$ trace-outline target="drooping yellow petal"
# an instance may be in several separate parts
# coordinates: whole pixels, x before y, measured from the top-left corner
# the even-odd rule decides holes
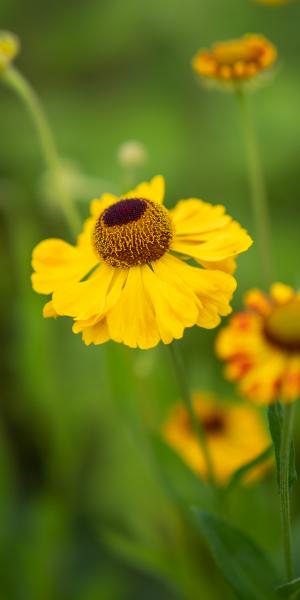
[[[199,241],[203,241],[207,238],[206,234],[209,232],[218,230],[223,228],[230,223],[231,217],[225,214],[225,208],[221,205],[215,205],[215,206],[198,199],[189,199],[179,201],[175,207],[175,208],[170,211],[175,227],[177,237],[185,237],[195,239],[195,238]]]
[[[180,277],[183,283],[190,288],[197,297],[200,304],[199,312],[197,322],[198,325],[205,328],[212,328],[217,326],[220,321],[220,316],[226,316],[232,311],[229,303],[236,286],[236,281],[232,276],[222,271],[202,269],[191,266],[171,255],[165,255],[160,261],[161,274],[163,274],[162,269],[164,269],[164,276],[167,271],[175,273]]]
[[[187,240],[176,235],[170,248],[173,250],[184,255],[190,256],[200,261],[207,261],[211,262],[218,261],[222,261],[235,256],[242,252],[246,251],[252,244],[252,240],[245,230],[241,228],[237,222],[232,221],[229,225],[217,232],[209,240],[202,243],[198,241]]]
[[[150,180],[150,182],[144,182],[140,184],[135,188],[122,196],[122,199],[135,197],[138,198],[144,198],[153,201],[157,203],[162,204],[164,200],[165,190],[165,183],[164,179],[161,175],[157,175]]]
[[[104,317],[103,319],[99,321],[93,325],[88,326],[84,326],[82,321],[81,323],[75,322],[72,329],[74,333],[82,332],[82,338],[85,344],[88,346],[92,344],[98,345],[107,342],[110,338],[106,320]]]
[[[235,259],[231,258],[230,258],[219,261],[196,261],[204,267],[203,268],[223,271],[229,274],[234,274],[237,268],[237,264]]]
[[[54,308],[52,301],[50,301],[46,303],[43,308],[43,314],[44,318],[55,318],[60,315],[58,315]]]
[[[34,290],[39,293],[46,294],[50,294],[55,290],[72,282],[78,281],[83,277],[97,264],[98,260],[91,250],[76,247],[62,240],[53,238],[42,241],[34,248],[32,259],[32,265],[35,272],[32,276],[32,285]]]
[[[169,272],[166,278],[163,277],[160,269],[160,260],[152,264],[153,272],[148,266],[144,266],[142,270],[142,279],[154,310],[158,328],[162,341],[166,344],[170,343],[173,339],[179,339],[183,336],[184,328],[192,326],[196,324],[199,312],[199,303],[193,291],[183,283],[180,288],[180,280],[176,275]]]
[[[110,337],[117,342],[121,342],[130,347],[135,348],[147,349],[157,345],[160,338],[153,308],[150,303],[144,287],[142,276],[142,270],[149,267],[136,267],[130,268],[126,282],[118,301],[111,310],[107,313],[107,321]]]
[[[101,265],[93,276],[83,282],[73,283],[54,292],[53,297],[53,305],[58,314],[66,316],[74,317],[79,320],[83,320],[95,315],[102,315],[106,305],[108,293],[115,273],[115,270],[107,265]]]

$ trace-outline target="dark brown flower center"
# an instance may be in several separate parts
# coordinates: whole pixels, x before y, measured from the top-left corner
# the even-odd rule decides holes
[[[105,212],[103,216],[103,220],[105,224],[109,227],[116,225],[124,225],[133,221],[137,221],[143,214],[147,208],[147,203],[144,199],[138,198],[134,198],[130,199],[125,199],[118,202],[110,206]]]
[[[148,264],[159,259],[169,249],[173,234],[173,226],[167,210],[161,205],[144,198],[130,198],[123,199],[107,208],[98,218],[92,236],[92,243],[97,256],[111,266],[118,268],[128,268],[139,265]]]
[[[211,413],[213,414],[207,416],[202,419],[202,426],[205,432],[208,436],[213,435],[217,435],[223,433],[223,432],[225,428],[225,421],[223,417],[224,416],[219,413]]]

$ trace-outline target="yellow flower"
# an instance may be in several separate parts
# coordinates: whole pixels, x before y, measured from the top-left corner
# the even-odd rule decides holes
[[[292,0],[255,0],[257,3],[272,6],[279,6],[288,4],[294,1]]]
[[[18,39],[14,34],[4,31],[0,31],[0,72],[6,68],[14,59],[18,53],[19,49],[19,43]]]
[[[295,400],[300,394],[300,293],[285,285],[278,283],[271,287],[269,296],[258,290],[250,290],[245,297],[246,311],[233,315],[228,326],[221,331],[217,339],[217,353],[227,364],[225,372],[228,379],[239,382],[240,393],[261,404],[270,404],[278,399],[287,402]]]
[[[212,80],[224,83],[239,83],[253,79],[259,74],[272,66],[276,59],[277,53],[275,48],[267,39],[260,35],[254,34],[249,34],[240,38],[217,43],[213,45],[211,49],[204,49],[199,51],[193,59],[192,66],[197,74],[206,79]]]
[[[252,405],[221,403],[211,395],[204,393],[197,393],[192,396],[195,410],[206,436],[208,450],[210,454],[216,479],[221,484],[226,484],[236,470],[262,453],[269,445],[269,438],[260,416],[256,409]],[[194,432],[190,418],[185,407],[180,404],[176,404],[163,428],[163,436],[166,441],[194,471],[203,477],[207,478],[206,462],[197,437]],[[247,482],[258,477],[266,469],[266,463],[253,469],[246,479]]]
[[[252,241],[244,229],[227,215],[223,206],[213,206],[195,198],[180,201],[174,209],[169,211],[162,205],[164,194],[164,179],[158,175],[148,183],[142,183],[133,190],[120,198],[108,193],[91,203],[91,216],[86,221],[74,247],[60,239],[48,239],[38,244],[33,252],[33,269],[32,282],[34,290],[43,294],[52,294],[52,300],[44,307],[44,316],[68,316],[74,318],[73,333],[82,332],[83,339],[86,344],[101,344],[111,339],[131,347],[150,348],[156,346],[161,339],[166,345],[183,336],[184,328],[196,325],[206,328],[212,328],[218,325],[221,317],[232,312],[229,303],[236,286],[236,281],[228,271],[232,271],[234,257],[248,249]],[[186,258],[191,258],[202,267],[188,264]]]

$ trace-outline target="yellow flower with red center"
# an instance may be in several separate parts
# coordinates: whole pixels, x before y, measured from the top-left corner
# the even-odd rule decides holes
[[[253,34],[248,34],[238,39],[234,39],[214,44],[211,49],[204,49],[199,51],[193,59],[192,66],[196,73],[202,77],[209,80],[213,80],[224,83],[241,83],[252,79],[272,66],[276,59],[277,54],[275,46],[261,35]]]
[[[206,435],[207,446],[216,480],[221,484],[226,484],[237,469],[254,459],[266,449],[270,443],[268,435],[259,413],[253,406],[239,403],[221,403],[212,395],[205,393],[194,393],[193,398],[194,408],[200,424]],[[177,452],[190,468],[202,477],[207,479],[207,470],[205,458],[189,416],[185,407],[181,404],[175,404],[163,428],[163,436],[166,442]],[[256,478],[264,472],[266,468],[266,463],[251,470],[246,478],[247,482]]]
[[[258,290],[250,290],[245,297],[246,310],[235,314],[230,320],[229,325],[222,330],[218,336],[216,347],[217,353],[226,363],[225,375],[230,380],[238,382],[240,392],[257,403],[267,404],[280,400],[287,402],[294,401],[300,394],[300,293],[295,291],[291,287],[279,283],[272,285],[269,296]]]
[[[19,42],[17,37],[13,34],[9,32],[0,31],[0,73],[13,61],[17,54],[19,50]]]
[[[148,183],[142,183],[130,192],[119,197],[107,193],[91,203],[91,216],[86,221],[75,246],[59,239],[47,239],[38,244],[33,252],[33,267],[32,284],[35,291],[42,294],[51,294],[52,298],[44,308],[44,317],[67,316],[74,318],[73,332],[82,334],[85,344],[101,344],[111,339],[131,347],[152,348],[161,341],[166,344],[182,337],[185,328],[195,325],[206,328],[215,328],[223,317],[231,312],[230,301],[237,284],[232,274],[235,256],[249,248],[252,241],[244,229],[227,214],[221,205],[214,206],[194,198],[180,201],[172,211],[163,207],[164,179],[158,175]],[[199,267],[187,263],[190,257]]]

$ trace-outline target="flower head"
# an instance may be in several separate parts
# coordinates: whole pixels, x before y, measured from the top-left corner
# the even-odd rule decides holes
[[[217,353],[227,364],[225,374],[228,379],[238,382],[241,393],[258,403],[265,404],[271,403],[279,399],[288,402],[295,400],[300,395],[300,293],[285,285],[279,283],[272,285],[269,296],[258,290],[252,290],[247,293],[245,300],[246,310],[233,315],[228,326],[221,331],[217,339]]]
[[[216,81],[222,83],[240,84],[256,78],[259,74],[268,69],[272,66],[276,59],[277,52],[275,47],[267,39],[260,35],[252,34],[248,34],[238,39],[234,39],[214,44],[211,49],[204,49],[199,51],[193,59],[192,64],[193,68],[198,75],[207,80]]]
[[[185,328],[195,325],[212,329],[219,324],[221,317],[232,312],[229,303],[236,286],[232,273],[236,256],[250,247],[252,240],[243,228],[227,215],[223,206],[213,206],[195,198],[180,201],[172,211],[163,207],[164,179],[158,175],[148,183],[142,183],[132,191],[119,197],[107,193],[91,203],[91,216],[86,221],[74,247],[61,239],[48,239],[38,244],[33,252],[33,269],[32,282],[34,290],[43,294],[52,294],[52,300],[44,307],[44,316],[68,316],[74,319],[73,332],[82,334],[85,344],[100,344],[110,339],[133,347],[148,348],[156,346],[161,339],[166,344],[182,337]],[[188,259],[194,259],[194,265],[188,263]]]
[[[0,31],[0,72],[6,68],[14,59],[18,53],[19,49],[19,42],[17,37],[13,34],[9,32]]]
[[[257,3],[266,5],[271,6],[278,6],[290,4],[294,0],[255,0]]]
[[[221,484],[226,484],[236,470],[253,459],[267,448],[269,441],[268,436],[259,413],[250,405],[235,403],[222,403],[211,395],[204,393],[195,393],[193,397],[195,412],[206,435],[206,439],[216,479]],[[187,464],[197,473],[206,479],[207,475],[205,459],[186,408],[180,404],[176,404],[172,410],[163,428],[163,435],[168,444],[173,447]],[[256,478],[265,470],[265,465],[253,470],[250,475],[251,480]]]

